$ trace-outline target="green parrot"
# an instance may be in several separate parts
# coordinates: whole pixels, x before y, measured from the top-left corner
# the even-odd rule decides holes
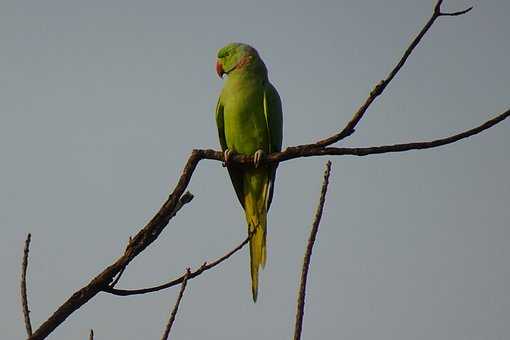
[[[268,79],[266,66],[255,49],[247,44],[237,43],[230,43],[218,51],[216,69],[218,75],[222,78],[224,74],[228,75],[218,101],[215,115],[221,147],[224,153],[225,163],[237,196],[244,210],[248,227],[248,233],[252,235],[250,242],[250,261],[253,301],[256,302],[258,291],[258,275],[260,267],[265,267],[267,252],[266,247],[267,215],[272,199],[277,165],[260,164],[260,160],[268,153],[281,151],[283,132],[283,125],[281,101],[277,91]],[[254,165],[250,167],[240,167],[229,164],[229,158],[232,153],[254,156]]]

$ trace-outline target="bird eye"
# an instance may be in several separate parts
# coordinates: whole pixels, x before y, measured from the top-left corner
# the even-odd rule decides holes
[[[218,54],[218,58],[224,58],[228,56],[229,56],[230,52],[226,51],[222,51],[222,52]]]

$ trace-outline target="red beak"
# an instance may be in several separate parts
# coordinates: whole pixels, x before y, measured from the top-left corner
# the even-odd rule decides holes
[[[224,73],[225,73],[222,65],[219,60],[216,63],[216,71],[219,77],[222,78]]]

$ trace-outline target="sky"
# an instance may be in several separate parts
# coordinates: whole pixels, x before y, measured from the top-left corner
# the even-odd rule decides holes
[[[231,40],[255,45],[268,67],[270,78],[282,97],[284,113],[284,147],[312,142],[340,130],[377,82],[385,77],[432,12],[433,0],[346,1],[136,1],[130,0],[46,1],[4,0],[0,2],[0,119],[0,224],[2,232],[0,239],[0,334],[5,340],[25,337],[18,291],[22,250],[26,233],[33,233],[28,276],[29,301],[34,329],[69,297],[121,254],[127,242],[157,211],[175,184],[192,148],[219,148],[213,110],[223,83],[214,70],[216,51]],[[251,302],[248,252],[246,248],[219,267],[189,282],[171,335],[176,339],[287,339],[292,337],[298,281],[305,246],[320,190],[324,162],[333,160],[330,186],[310,269],[303,332],[303,339],[508,339],[510,335],[510,251],[507,244],[510,239],[510,122],[504,121],[486,132],[437,149],[359,157],[350,156],[297,159],[280,164],[268,228],[268,263],[261,275],[258,303]],[[355,132],[342,146],[371,146],[441,138],[474,127],[509,108],[510,69],[508,65],[510,1],[502,0],[482,1],[446,0],[443,9],[455,11],[474,5],[473,11],[463,17],[440,17],[393,82],[368,111]],[[223,254],[246,237],[245,220],[225,170],[218,161],[202,161],[198,167],[188,188],[196,197],[176,215],[157,241],[131,263],[117,287],[140,288],[164,282]],[[48,339],[86,339],[92,327],[98,339],[159,339],[179,289],[175,288],[144,296],[118,297],[100,294],[68,318]]]

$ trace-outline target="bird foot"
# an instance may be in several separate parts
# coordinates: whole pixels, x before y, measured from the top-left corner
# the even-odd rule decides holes
[[[224,152],[224,162],[222,164],[223,167],[225,167],[229,165],[230,159],[233,153],[233,151],[229,149],[226,149]]]
[[[264,159],[265,157],[265,152],[262,150],[260,149],[256,151],[254,155],[254,159],[253,161],[255,169],[256,167],[257,169],[260,164],[260,161]]]

